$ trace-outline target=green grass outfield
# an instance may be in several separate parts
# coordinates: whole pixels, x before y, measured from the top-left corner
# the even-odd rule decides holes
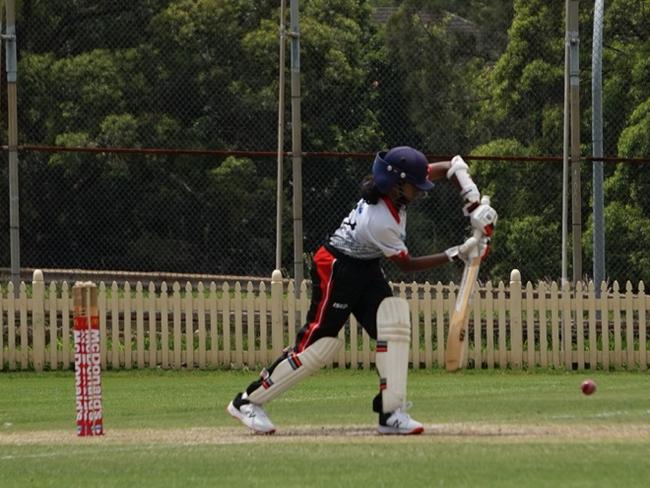
[[[278,430],[274,436],[254,436],[224,412],[226,403],[255,376],[254,372],[224,371],[153,371],[107,372],[103,374],[105,436],[96,438],[76,438],[74,420],[74,373],[0,373],[0,487],[244,487],[486,486],[505,487],[538,486],[647,486],[650,479],[650,378],[648,373],[589,373],[598,385],[598,391],[588,398],[580,393],[579,385],[589,374],[557,372],[536,373],[467,371],[452,375],[439,371],[419,371],[410,373],[409,388],[413,416],[425,424],[425,434],[411,437],[385,437],[375,434],[376,418],[369,408],[378,383],[374,371],[323,370],[269,405],[267,409]]]

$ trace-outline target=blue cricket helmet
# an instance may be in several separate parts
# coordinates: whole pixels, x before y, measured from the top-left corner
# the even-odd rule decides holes
[[[384,194],[389,193],[393,186],[400,181],[405,181],[409,182],[421,190],[426,191],[431,190],[434,185],[428,178],[428,160],[422,152],[408,146],[399,146],[387,151],[382,151],[377,154],[373,163],[372,172],[375,184],[380,191]]]

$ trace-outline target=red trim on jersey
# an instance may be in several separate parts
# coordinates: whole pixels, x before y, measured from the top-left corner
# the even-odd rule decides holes
[[[399,211],[395,206],[391,199],[390,198],[386,196],[382,196],[383,201],[384,201],[388,208],[391,214],[395,219],[399,224],[400,222],[400,218]]]
[[[320,326],[324,316],[324,312],[329,299],[331,287],[333,283],[332,276],[333,268],[336,258],[323,247],[316,253],[315,258],[320,285],[321,295],[317,308],[314,320],[308,324],[308,329],[297,348],[298,353],[302,352],[308,345],[313,334]]]
[[[389,257],[390,260],[398,262],[401,261],[408,261],[409,257],[409,252],[403,250],[396,254]]]

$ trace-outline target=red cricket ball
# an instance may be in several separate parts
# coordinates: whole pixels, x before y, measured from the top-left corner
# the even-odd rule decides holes
[[[595,382],[590,379],[586,379],[588,380],[583,381],[581,385],[581,391],[586,395],[590,395],[594,393],[595,392],[597,387]]]

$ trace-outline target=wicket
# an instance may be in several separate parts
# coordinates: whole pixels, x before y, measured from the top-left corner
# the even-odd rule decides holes
[[[103,435],[102,391],[101,386],[101,364],[99,320],[97,302],[97,288],[92,282],[76,282],[73,289],[74,325],[75,359],[76,410],[77,436],[88,436]]]

